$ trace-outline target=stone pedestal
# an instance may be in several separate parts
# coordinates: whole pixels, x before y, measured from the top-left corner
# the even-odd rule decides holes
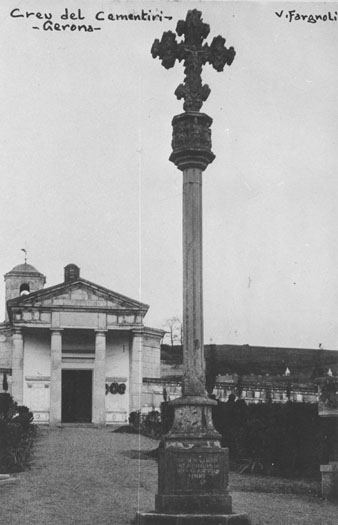
[[[216,402],[206,397],[200,396],[184,396],[172,402],[174,409],[174,420],[172,428],[163,439],[163,447],[160,451],[158,471],[158,492],[155,496],[155,512],[137,513],[137,523],[141,525],[158,524],[178,525],[187,524],[191,525],[228,524],[248,525],[250,522],[246,514],[236,514],[232,512],[232,499],[228,491],[229,466],[228,461],[228,449],[220,448],[220,435],[215,431],[212,421],[212,407]]]
[[[155,511],[166,513],[218,513],[231,513],[232,509],[231,498],[228,493],[228,449],[221,449],[219,441],[220,436],[215,430],[212,423],[212,406],[215,402],[207,398],[186,396],[174,401],[174,420],[172,428],[163,441],[164,447],[161,451],[159,461],[158,493],[155,498]]]
[[[155,508],[158,512],[169,513],[181,513],[191,514],[211,513],[226,514],[232,511],[232,503],[231,496],[227,493],[228,479],[228,450],[214,447],[209,448],[197,445],[191,448],[170,447],[160,453],[159,480],[159,492],[155,497]]]

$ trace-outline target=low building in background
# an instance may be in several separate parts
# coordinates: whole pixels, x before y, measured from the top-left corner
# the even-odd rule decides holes
[[[207,383],[213,387],[208,391],[218,400],[226,402],[230,399],[241,399],[248,403],[284,403],[288,401],[312,403],[318,403],[318,377],[333,377],[338,375],[338,352],[334,350],[266,347],[257,347],[246,345],[205,345]],[[143,382],[143,411],[158,409],[163,398],[164,391],[166,397],[171,400],[180,396],[181,378],[183,373],[182,360],[182,348],[178,345],[171,347],[167,345],[162,345],[161,354],[161,380],[156,382],[151,378],[145,378]]]

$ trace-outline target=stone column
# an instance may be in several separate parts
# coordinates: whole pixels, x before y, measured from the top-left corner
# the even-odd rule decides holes
[[[136,329],[132,331],[133,336],[131,344],[130,355],[130,380],[129,384],[130,398],[130,412],[134,411],[141,410],[142,406],[142,359],[143,337],[143,329]]]
[[[184,369],[182,391],[183,395],[205,395],[204,351],[203,346],[203,303],[202,280],[202,172],[199,168],[188,168],[183,171],[183,357]]]
[[[23,405],[23,362],[24,356],[23,337],[21,328],[15,328],[13,335],[13,342],[12,365],[12,395],[14,399],[19,405]]]
[[[61,423],[62,393],[62,329],[51,329],[51,362],[50,385],[50,426]]]
[[[203,341],[203,297],[202,216],[202,173],[215,157],[211,150],[211,135],[210,128],[212,120],[207,114],[190,112],[175,116],[172,122],[173,128],[173,151],[169,159],[183,172],[183,356],[184,370],[182,392],[184,396],[198,396],[207,397],[205,389],[205,365]]]
[[[93,379],[93,423],[100,425],[105,425],[106,421],[105,404],[105,385],[106,363],[106,330],[97,330],[95,340],[95,357]]]

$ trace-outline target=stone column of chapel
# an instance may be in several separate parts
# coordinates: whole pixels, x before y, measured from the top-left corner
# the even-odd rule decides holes
[[[107,330],[96,330],[95,343],[95,356],[93,378],[93,423],[100,425],[105,425],[106,421],[105,396],[105,383],[106,361],[106,336]]]
[[[14,399],[19,405],[23,405],[23,364],[24,354],[23,337],[21,328],[15,328],[13,335],[13,342],[12,365],[12,395]]]
[[[61,423],[62,392],[62,329],[51,329],[51,362],[50,385],[50,425]]]
[[[129,384],[130,402],[130,412],[139,410],[141,409],[142,395],[142,359],[143,337],[143,331],[141,328],[132,330],[133,338],[131,343],[130,356],[130,380]]]

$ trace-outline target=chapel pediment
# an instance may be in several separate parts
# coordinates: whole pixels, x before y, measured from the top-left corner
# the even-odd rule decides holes
[[[145,313],[148,309],[148,305],[142,303],[112,291],[83,279],[76,281],[64,283],[34,292],[28,295],[22,296],[8,301],[8,310],[13,308],[18,309],[34,308],[43,309],[70,309],[79,310],[83,309],[87,310],[137,311],[141,311]]]

